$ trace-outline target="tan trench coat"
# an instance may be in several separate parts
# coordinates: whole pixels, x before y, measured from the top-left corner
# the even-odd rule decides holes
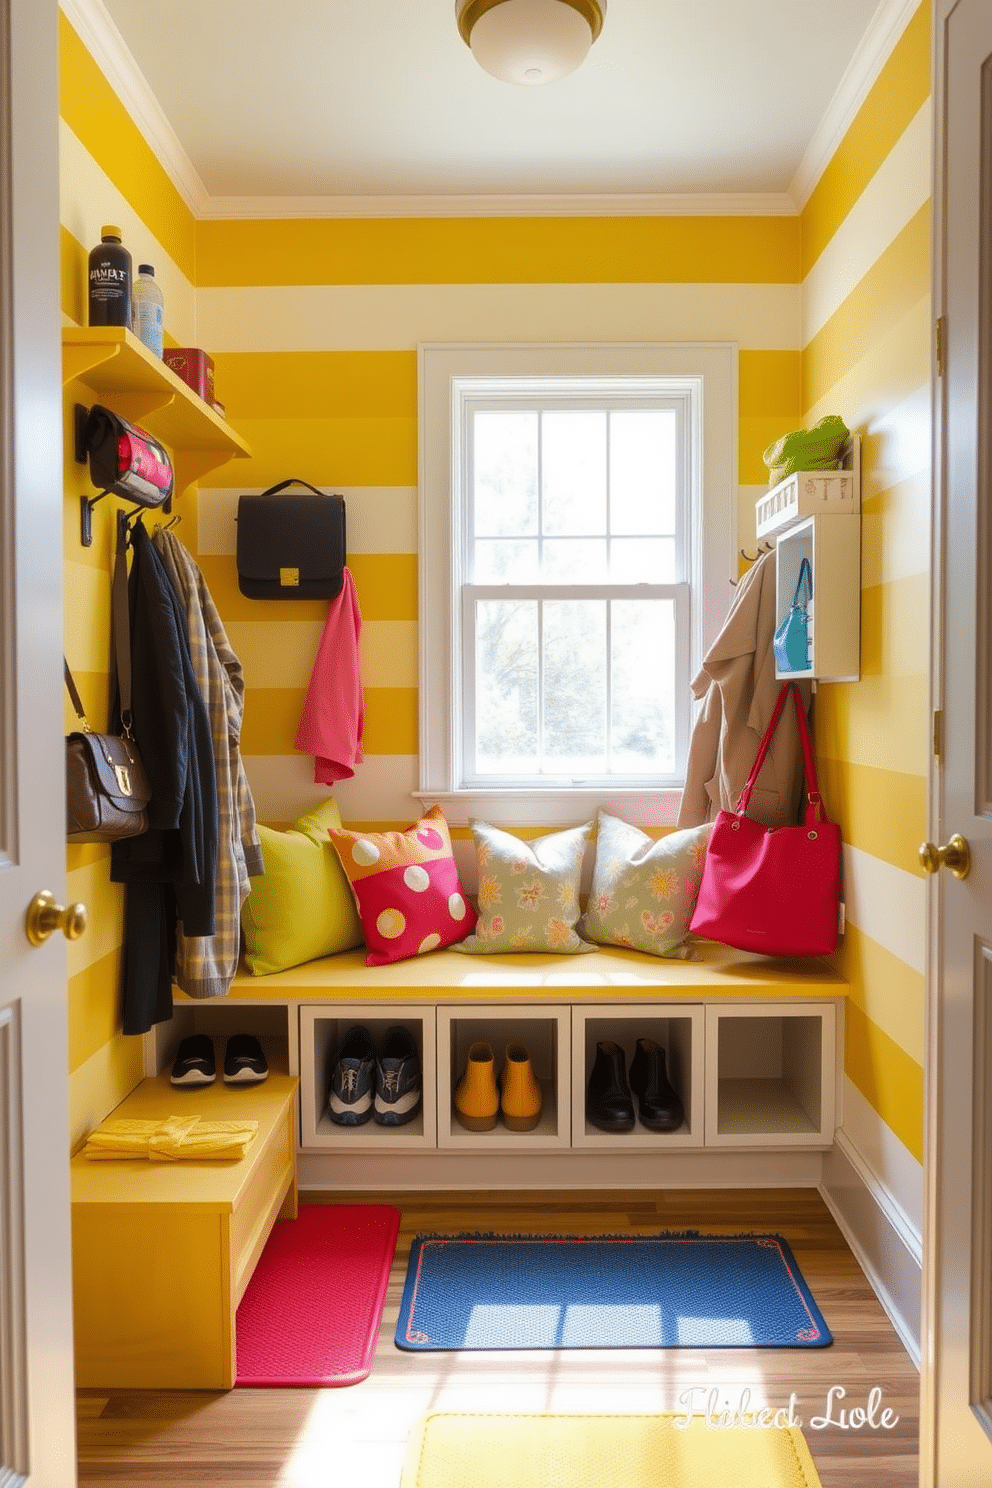
[[[772,641],[776,624],[776,581],[774,552],[762,556],[739,582],[724,626],[712,645],[691,685],[694,697],[704,701],[690,740],[686,780],[677,824],[680,829],[713,820],[720,809],[735,810],[783,683],[776,679]],[[748,815],[770,827],[793,824],[798,820],[803,778],[802,754],[794,711],[790,705],[780,720],[767,757],[751,796]],[[810,683],[800,682],[800,692],[808,712],[810,696]]]

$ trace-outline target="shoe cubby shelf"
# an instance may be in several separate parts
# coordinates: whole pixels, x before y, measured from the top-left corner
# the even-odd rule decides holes
[[[431,1098],[435,1087],[435,1008],[415,1005],[375,1009],[361,1004],[308,1007],[300,1008],[301,1148],[310,1149],[357,1144],[367,1151],[375,1144],[397,1148],[430,1148],[436,1145],[436,1123],[437,1103]],[[410,1034],[420,1060],[423,1087],[428,1096],[411,1120],[400,1126],[382,1125],[373,1117],[358,1126],[335,1125],[328,1113],[328,1100],[335,1057],[348,1029],[357,1023],[368,1029],[378,1053],[388,1028],[399,1025]]]
[[[573,1010],[572,1097],[572,1147],[594,1150],[625,1148],[636,1152],[660,1143],[665,1149],[703,1146],[704,1137],[703,1115],[704,1105],[703,1070],[704,1010],[702,1006],[658,1005],[636,1010],[605,1004]],[[635,1126],[631,1132],[620,1133],[604,1131],[589,1120],[586,1113],[586,1092],[596,1059],[597,1045],[602,1041],[613,1041],[623,1050],[625,1070],[629,1073],[638,1038],[651,1038],[664,1050],[668,1078],[681,1100],[684,1111],[683,1125],[671,1132],[649,1131],[638,1118],[639,1101],[634,1097]]]
[[[226,1037],[243,1032],[259,1037],[272,1070],[299,1076],[299,1151],[319,1183],[374,1186],[375,1166],[366,1168],[364,1157],[382,1154],[384,1168],[399,1182],[407,1171],[423,1174],[434,1163],[458,1186],[486,1186],[486,1168],[474,1159],[491,1157],[497,1182],[524,1180],[568,1152],[596,1184],[631,1163],[668,1154],[683,1166],[746,1153],[781,1163],[831,1147],[835,1130],[846,983],[824,962],[776,962],[705,945],[695,962],[665,962],[620,950],[577,957],[467,957],[444,951],[393,966],[368,969],[362,952],[350,952],[267,978],[237,976],[228,997],[204,1003],[176,995],[173,1019],[149,1035],[148,1075],[169,1068],[181,1038],[198,1031],[212,1035],[219,1067]],[[405,1124],[382,1125],[373,1117],[353,1127],[330,1120],[328,1098],[337,1052],[350,1026],[363,1025],[380,1052],[388,1029],[399,1024],[411,1038],[422,1066],[422,1108]],[[675,1130],[648,1129],[638,1117],[626,1131],[604,1130],[587,1118],[587,1091],[601,1042],[619,1046],[628,1076],[640,1039],[664,1051],[666,1073],[682,1107],[682,1122]],[[528,1130],[511,1129],[500,1115],[490,1130],[471,1130],[458,1119],[454,1097],[474,1042],[489,1044],[496,1076],[503,1070],[508,1043],[523,1045],[543,1095],[539,1120]]]
[[[152,1076],[171,1068],[182,1039],[193,1034],[205,1034],[213,1040],[217,1070],[221,1072],[227,1039],[236,1034],[250,1034],[258,1038],[271,1071],[296,1076],[300,1073],[299,1046],[296,1028],[296,1012],[285,1004],[238,1003],[235,999],[201,1001],[189,999],[174,1005],[172,1020],[156,1025],[146,1049],[146,1076]]]
[[[794,1146],[830,1142],[835,1124],[836,1020],[823,1009],[748,1006],[706,1009],[706,1132],[710,1146],[753,1146],[757,1138],[771,1144]]]
[[[263,1030],[251,1019],[222,1008],[197,1009],[196,1032],[227,1012],[231,1028],[259,1035],[272,1068],[300,1072],[300,1150],[364,1152],[413,1150],[471,1154],[567,1151],[647,1153],[680,1149],[826,1147],[832,1143],[835,1121],[837,1008],[829,1002],[792,1005],[600,1004],[567,1007],[548,1005],[307,1004],[300,1007],[298,1058],[282,1043],[277,1029]],[[398,1024],[409,1033],[420,1059],[423,1087],[422,1107],[405,1125],[382,1125],[374,1116],[355,1126],[332,1121],[327,1106],[336,1054],[349,1028],[357,1023],[367,1028],[378,1051],[388,1028]],[[671,1131],[650,1130],[638,1118],[639,1098],[633,1095],[634,1127],[626,1131],[603,1130],[587,1117],[587,1090],[600,1042],[611,1041],[621,1048],[628,1073],[640,1038],[651,1040],[664,1052],[667,1076],[683,1107],[682,1125]],[[543,1095],[540,1117],[531,1131],[510,1130],[500,1114],[491,1131],[470,1130],[460,1122],[454,1096],[472,1045],[480,1041],[492,1048],[495,1075],[501,1074],[510,1042],[524,1045]],[[218,1065],[224,1052],[218,1033],[216,1041]]]
[[[570,1146],[570,1115],[567,1097],[570,1037],[569,1008],[536,1006],[506,1008],[480,1005],[437,1008],[437,1067],[438,1147],[469,1152],[561,1149]],[[467,1130],[458,1119],[454,1098],[459,1078],[465,1070],[470,1046],[479,1041],[491,1047],[497,1077],[506,1063],[506,1046],[512,1042],[524,1045],[542,1091],[542,1107],[537,1125],[530,1132],[510,1131],[499,1114],[494,1129],[484,1132]]]

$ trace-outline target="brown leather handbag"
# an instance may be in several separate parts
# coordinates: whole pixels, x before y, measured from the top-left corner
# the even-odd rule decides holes
[[[139,835],[147,830],[150,789],[134,740],[130,735],[131,674],[124,532],[119,524],[113,587],[113,609],[116,665],[121,704],[122,734],[96,733],[91,729],[68,665],[64,658],[65,682],[82,727],[66,736],[66,782],[67,842],[108,842]]]

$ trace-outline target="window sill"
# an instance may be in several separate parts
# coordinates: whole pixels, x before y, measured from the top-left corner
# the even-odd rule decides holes
[[[675,825],[682,797],[681,789],[641,789],[635,790],[478,788],[469,790],[443,791],[420,790],[412,793],[425,807],[439,804],[451,826],[467,826],[471,817],[479,818],[498,826],[521,827],[539,826],[554,828],[594,819],[600,808],[626,822],[644,828]]]

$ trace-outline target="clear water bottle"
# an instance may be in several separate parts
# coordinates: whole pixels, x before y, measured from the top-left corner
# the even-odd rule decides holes
[[[90,252],[88,262],[88,318],[90,326],[123,326],[132,329],[132,263],[130,253],[122,246],[120,226],[108,225],[101,228],[101,243]]]
[[[160,359],[163,355],[164,299],[162,291],[155,279],[153,266],[141,263],[133,289],[133,330],[147,348]]]

